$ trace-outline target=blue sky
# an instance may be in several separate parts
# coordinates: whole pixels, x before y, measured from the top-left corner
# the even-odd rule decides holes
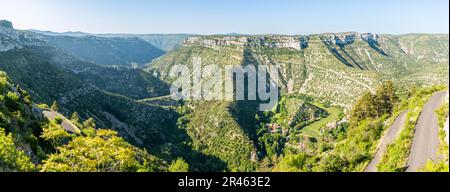
[[[0,19],[7,19],[12,21],[17,29],[33,29],[57,31],[81,31],[95,33],[184,33],[207,34],[230,33],[234,32],[252,34],[304,34],[351,31],[398,34],[411,33],[449,33],[449,0],[275,0],[126,0],[0,0]]]

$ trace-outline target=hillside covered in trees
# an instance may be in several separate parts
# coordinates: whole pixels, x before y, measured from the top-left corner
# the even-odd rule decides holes
[[[69,132],[62,127],[62,119],[58,117],[53,120],[46,119],[42,114],[43,110],[50,110],[44,105],[38,105],[32,101],[29,94],[18,86],[11,83],[9,78],[4,72],[0,72],[0,157],[0,171],[24,171],[63,172],[155,172],[168,171],[170,166],[165,162],[143,150],[128,143],[114,131],[98,128],[92,118],[81,122],[76,112],[72,115],[71,120],[81,131],[77,133]],[[176,162],[177,170],[187,170],[183,160]],[[56,103],[51,109],[57,110]]]

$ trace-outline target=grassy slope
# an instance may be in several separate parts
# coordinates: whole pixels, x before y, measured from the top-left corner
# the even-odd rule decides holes
[[[211,155],[219,158],[228,164],[226,165],[230,171],[249,171],[254,170],[254,162],[251,161],[252,153],[256,152],[252,142],[244,131],[243,128],[230,112],[230,104],[226,102],[214,101],[210,102],[202,102],[195,105],[196,107],[190,115],[191,116],[187,127],[187,132],[192,139],[192,145],[195,150],[202,151],[207,155]]]
[[[339,121],[342,117],[343,113],[340,109],[335,107],[331,107],[325,108],[316,103],[315,105],[323,108],[327,111],[329,115],[328,116],[310,124],[304,127],[300,132],[305,135],[307,136],[314,137],[318,137],[320,134],[320,129],[324,127],[329,123],[336,121]]]

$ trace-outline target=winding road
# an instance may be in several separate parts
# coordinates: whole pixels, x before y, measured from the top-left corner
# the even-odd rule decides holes
[[[425,105],[421,114],[418,120],[416,127],[410,155],[408,163],[409,165],[406,171],[409,172],[417,172],[421,168],[425,166],[428,160],[432,160],[434,161],[440,158],[438,154],[439,147],[440,143],[439,134],[439,127],[437,118],[435,114],[435,110],[439,108],[443,104],[443,100],[447,91],[435,92],[430,99]]]
[[[400,133],[405,122],[407,116],[408,110],[404,110],[406,111],[401,112],[389,129],[388,129],[386,134],[382,137],[376,153],[374,157],[364,171],[365,172],[377,172],[377,166],[380,162],[383,156],[387,149],[387,146],[393,142],[394,142]]]
[[[54,120],[56,117],[60,117],[63,121],[62,120],[61,126],[67,131],[71,133],[79,133],[80,131],[77,126],[76,126],[69,120],[62,115],[54,111],[46,110],[44,110],[43,113],[44,116],[50,120]]]

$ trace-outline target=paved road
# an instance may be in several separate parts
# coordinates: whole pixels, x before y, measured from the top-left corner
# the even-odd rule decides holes
[[[58,116],[63,120],[61,124],[62,127],[67,131],[73,133],[79,133],[80,130],[69,120],[63,116],[58,113],[54,111],[44,110],[43,113],[43,115],[47,118],[51,120],[53,120]]]
[[[387,149],[387,146],[393,142],[394,142],[400,133],[405,123],[408,110],[404,110],[406,111],[401,112],[392,125],[387,131],[386,135],[383,138],[382,137],[376,153],[374,157],[364,171],[367,172],[377,172],[377,167],[376,167],[380,162],[383,156]]]
[[[435,110],[441,106],[446,93],[445,91],[441,91],[434,94],[430,99],[425,105],[417,123],[413,141],[411,149],[411,153],[409,159],[409,166],[406,172],[417,172],[421,168],[423,168],[428,160],[436,160],[439,158],[438,153],[440,143],[439,134],[439,127],[435,113]]]

